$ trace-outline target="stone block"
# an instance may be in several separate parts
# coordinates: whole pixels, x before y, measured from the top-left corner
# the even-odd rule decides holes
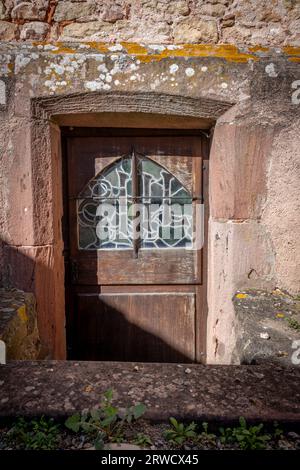
[[[40,358],[41,348],[37,324],[37,320],[36,303],[33,295],[16,289],[8,289],[0,288],[0,340],[4,341],[6,348],[6,360],[23,360],[36,359]]]
[[[237,289],[254,287],[259,288],[274,288],[274,255],[269,235],[263,225],[255,221],[240,222],[236,221],[223,221],[210,219],[209,223],[208,274],[208,297],[209,301],[208,310],[207,335],[208,340],[207,347],[207,362],[211,364],[239,363],[239,357],[234,354],[236,339],[236,317],[232,300]]]
[[[14,0],[13,3],[13,7],[11,11],[11,17],[16,20],[35,20],[44,21],[46,18],[47,9],[49,4],[49,0],[20,1]]]
[[[262,222],[267,228],[276,257],[275,258],[276,285],[292,294],[300,294],[300,263],[299,259],[300,249],[300,197],[299,193],[300,171],[300,156],[299,133],[300,120],[299,116],[291,122],[289,126],[277,130],[272,148],[266,178],[267,194],[261,218]]]
[[[79,2],[63,1],[59,1],[56,7],[55,12],[53,19],[57,22],[75,20],[80,22],[83,21],[88,21],[92,15],[96,12],[96,2],[92,1]]]
[[[215,3],[204,3],[199,9],[199,13],[202,15],[210,16],[215,17],[219,17],[219,18],[223,16],[226,10],[226,5],[221,3],[213,2]]]
[[[216,126],[211,150],[210,181],[210,201],[211,215],[216,218],[231,219],[248,219],[260,217],[262,208],[266,198],[266,180],[267,164],[270,157],[274,131],[271,127],[264,127],[260,125],[252,125],[245,122],[241,124],[230,122]]]
[[[44,40],[46,37],[50,29],[50,26],[46,23],[40,22],[34,21],[36,22],[30,22],[26,23],[21,27],[20,38],[20,39],[27,40]]]
[[[7,268],[9,272],[9,277],[6,281],[10,286],[14,286],[25,291],[34,293],[37,303],[37,322],[42,348],[48,351],[51,358],[65,359],[65,321],[64,298],[64,289],[59,289],[59,286],[64,286],[64,266],[62,254],[62,244],[55,246],[29,247],[22,247],[6,246],[4,250],[4,256]]]
[[[93,38],[96,36],[100,39],[106,39],[109,35],[113,33],[113,28],[111,24],[107,22],[97,21],[91,21],[93,22],[81,23],[72,23],[64,27],[60,38],[64,40],[72,40],[79,41],[83,39],[83,38],[88,39]]]
[[[0,20],[4,20],[9,18],[9,16],[6,11],[5,7],[4,2],[1,2],[0,5]]]
[[[180,21],[175,24],[173,28],[174,42],[178,44],[183,43],[210,43],[215,44],[218,40],[218,34],[217,25],[214,20],[209,20],[201,18],[192,17],[188,17]]]
[[[0,105],[5,106],[6,104],[6,83],[2,80],[0,80]]]
[[[120,5],[116,5],[115,2],[113,2],[107,5],[106,5],[101,15],[101,19],[104,21],[111,23],[115,23],[116,21],[124,19],[125,15],[123,10],[121,6]]]
[[[3,201],[1,214],[2,224],[2,238],[7,243],[13,242],[15,244],[33,244],[32,219],[32,192],[30,188],[31,184],[30,143],[30,128],[22,119],[13,119],[2,122],[1,130],[0,153],[6,157],[1,160],[1,174],[5,184],[1,185],[1,189]]]
[[[5,21],[0,21],[0,40],[3,41],[9,41],[15,39],[15,35],[18,27],[17,26],[16,24]]]

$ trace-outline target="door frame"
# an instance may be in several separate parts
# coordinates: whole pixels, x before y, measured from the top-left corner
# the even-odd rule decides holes
[[[172,129],[138,128],[109,128],[63,127],[61,128],[62,170],[63,211],[62,224],[62,228],[64,248],[63,252],[65,267],[65,307],[66,331],[67,359],[72,359],[70,352],[73,350],[72,343],[74,336],[72,325],[76,324],[72,316],[68,311],[74,312],[74,307],[72,303],[74,300],[71,290],[71,272],[69,246],[68,182],[67,153],[67,142],[70,137],[84,137],[145,136],[153,137],[157,136],[161,137],[168,136],[200,136],[204,137],[201,141],[201,153],[203,157],[202,180],[202,194],[204,206],[204,244],[202,250],[201,277],[202,281],[200,285],[194,285],[196,297],[195,334],[195,363],[206,363],[207,323],[208,306],[207,301],[208,258],[207,254],[208,246],[209,195],[208,183],[209,171],[209,152],[210,138],[207,130],[197,129]],[[177,285],[173,286],[175,292],[176,286]]]

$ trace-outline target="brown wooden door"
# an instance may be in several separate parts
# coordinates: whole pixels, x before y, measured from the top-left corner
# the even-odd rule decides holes
[[[193,238],[201,232],[203,221],[198,217],[202,196],[202,172],[204,141],[200,136],[165,136],[117,135],[112,137],[75,137],[67,139],[68,207],[69,221],[69,243],[68,252],[70,271],[67,319],[70,357],[75,359],[158,362],[191,362],[200,361],[204,346],[203,311],[203,268],[201,247]]]

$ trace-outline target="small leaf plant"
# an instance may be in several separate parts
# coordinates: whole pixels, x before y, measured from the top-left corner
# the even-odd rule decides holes
[[[124,433],[126,426],[130,425],[135,421],[142,417],[146,410],[146,406],[141,403],[129,407],[122,411],[113,405],[113,390],[110,389],[105,392],[99,408],[93,409],[89,411],[81,413],[77,413],[71,416],[66,420],[65,425],[66,427],[76,433],[80,431],[89,435],[94,441],[94,445],[97,450],[103,449],[106,442],[122,442],[124,437]]]

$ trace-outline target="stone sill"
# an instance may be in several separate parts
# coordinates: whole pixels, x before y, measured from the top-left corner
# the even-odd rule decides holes
[[[236,355],[240,363],[245,364],[256,364],[268,361],[276,362],[288,367],[299,365],[300,361],[300,330],[295,327],[300,324],[300,301],[299,297],[294,297],[277,289],[271,292],[263,290],[253,289],[238,291],[233,300],[237,321],[237,332]],[[291,325],[291,322],[294,322],[294,329]]]
[[[125,407],[136,402],[144,402],[148,408],[145,418],[153,422],[167,421],[172,415],[181,420],[213,421],[220,423],[233,423],[242,415],[250,422],[276,422],[300,424],[300,368],[289,368],[267,364],[252,366],[220,366],[99,362],[51,361],[12,361],[0,368],[0,417],[11,418],[21,415],[31,417],[44,415],[63,418],[76,412],[97,407],[104,392],[111,387],[114,391],[115,404],[120,407]]]

